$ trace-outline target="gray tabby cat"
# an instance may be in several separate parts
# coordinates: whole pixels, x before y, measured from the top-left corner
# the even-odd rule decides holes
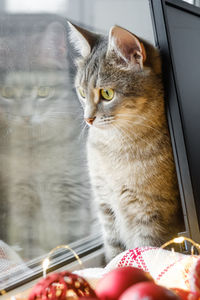
[[[89,170],[95,198],[99,208],[99,215],[103,230],[106,258],[109,260],[123,250],[140,246],[158,246],[176,235],[179,231],[183,230],[183,222],[171,145],[165,113],[160,57],[158,51],[148,43],[137,37],[128,31],[118,26],[112,27],[108,37],[93,33],[69,23],[71,30],[71,39],[75,47],[82,54],[77,61],[77,73],[75,81],[76,90],[84,110],[84,117],[86,122],[90,126],[87,147]]]
[[[11,22],[1,27],[0,48],[0,201],[1,205],[0,216],[0,239],[12,246],[23,249],[19,253],[26,259],[35,257],[49,251],[57,245],[69,243],[87,235],[90,231],[89,188],[89,182],[84,164],[85,150],[84,143],[80,143],[80,123],[77,117],[80,109],[69,77],[70,71],[66,38],[67,34],[65,28],[61,23],[46,19],[43,16],[37,19],[29,17],[27,21],[19,18],[19,22],[13,19],[13,27]]]

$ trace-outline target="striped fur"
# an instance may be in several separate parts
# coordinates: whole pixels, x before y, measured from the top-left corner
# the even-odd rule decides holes
[[[120,45],[118,51],[110,50],[110,37],[97,36],[95,45],[88,56],[79,59],[75,84],[78,90],[81,86],[85,91],[87,97],[83,100],[79,94],[84,111],[85,118],[96,117],[89,131],[87,148],[88,152],[88,163],[95,200],[99,208],[99,217],[101,221],[105,247],[106,258],[109,260],[123,250],[140,246],[159,246],[174,236],[183,229],[183,222],[173,157],[165,112],[160,56],[157,50],[148,43],[142,40],[147,56],[146,60],[137,65],[136,59],[142,59],[141,53],[134,59],[128,55],[125,61],[118,52],[124,49],[128,45]],[[100,96],[97,102],[94,96],[102,88],[112,88],[115,92],[114,100],[106,103]],[[127,33],[130,41],[130,33],[122,29],[124,37]]]

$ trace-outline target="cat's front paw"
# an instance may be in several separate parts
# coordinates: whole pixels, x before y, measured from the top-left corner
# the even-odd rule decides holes
[[[123,252],[124,250],[125,252],[125,248],[122,245],[118,244],[111,243],[113,244],[104,244],[105,259],[106,263],[108,263],[119,254]]]

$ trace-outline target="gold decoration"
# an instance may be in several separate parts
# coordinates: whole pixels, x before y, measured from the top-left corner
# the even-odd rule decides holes
[[[174,267],[174,271],[177,274],[176,283],[172,282],[170,276],[166,276],[166,273],[163,273],[161,277],[159,277],[160,271],[157,272],[156,266],[158,265],[159,255],[163,252],[158,251],[154,258],[155,272],[155,277],[158,284],[164,285],[169,288],[175,287],[188,290],[190,288],[189,283],[189,275],[191,271],[192,266],[195,264],[199,257],[200,253],[200,245],[194,241],[190,238],[182,236],[180,236],[172,239],[163,244],[159,249],[162,250],[170,246],[171,252],[168,257],[168,261],[165,267],[166,272],[170,272],[169,270]],[[181,245],[186,241],[190,243],[190,253],[184,253],[183,251],[177,252],[175,245]],[[196,248],[198,254],[194,254],[194,250]],[[187,256],[186,254],[191,254]]]
[[[171,244],[175,243],[176,244],[181,244],[185,241],[187,241],[191,243],[192,245],[191,250],[191,254],[192,256],[194,251],[194,247],[196,248],[200,256],[200,244],[197,243],[190,238],[182,236],[174,238],[167,242],[162,245],[161,248],[163,249],[170,245]],[[172,248],[173,250],[171,251],[174,251],[174,248]]]
[[[80,287],[80,284],[77,280],[75,283],[75,287],[78,288]]]
[[[68,291],[67,289],[66,295],[67,299],[70,300],[74,300],[79,298],[76,293],[75,293],[73,289],[69,289]]]
[[[53,253],[59,249],[66,249],[71,251],[79,263],[82,269],[83,267],[83,265],[81,260],[75,251],[67,245],[58,245],[58,246],[54,248],[49,252],[47,256],[43,261],[42,265],[43,269],[43,277],[46,278],[46,275],[48,267],[50,263],[50,257]]]

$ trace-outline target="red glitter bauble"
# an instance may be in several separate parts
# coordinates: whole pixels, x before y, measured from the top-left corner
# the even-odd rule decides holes
[[[77,275],[67,271],[64,271],[59,273],[54,273],[39,281],[33,288],[29,296],[29,300],[73,300],[81,298],[81,297],[96,298],[96,295],[94,291],[90,286],[88,282],[83,278]]]

